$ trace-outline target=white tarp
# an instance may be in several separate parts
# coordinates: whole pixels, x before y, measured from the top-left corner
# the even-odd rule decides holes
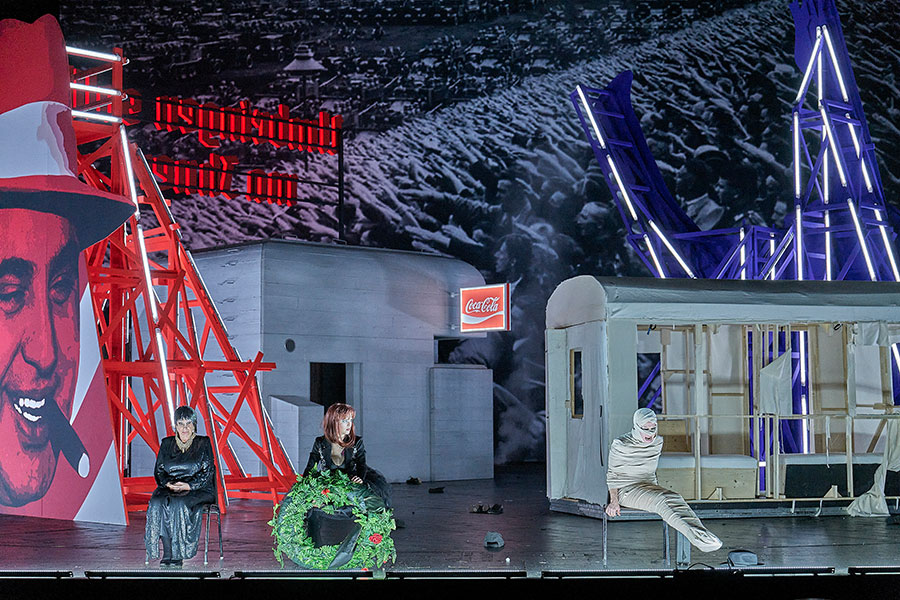
[[[859,322],[854,325],[851,340],[852,344],[863,346],[879,346],[886,347],[890,345],[888,328],[887,323],[881,321],[876,322]]]
[[[886,427],[887,441],[881,464],[876,471],[872,488],[853,501],[846,509],[851,516],[889,516],[889,512],[884,493],[885,478],[887,470],[896,471],[900,470],[900,422],[895,419],[889,419]]]
[[[761,414],[788,415],[793,414],[792,395],[792,381],[791,356],[788,350],[760,370],[760,410]]]

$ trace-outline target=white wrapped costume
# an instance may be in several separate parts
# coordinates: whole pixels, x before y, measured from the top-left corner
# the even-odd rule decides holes
[[[609,489],[618,489],[618,501],[621,506],[656,513],[666,522],[684,535],[694,546],[705,552],[717,550],[722,546],[721,540],[707,529],[679,494],[658,485],[656,471],[664,440],[656,434],[656,414],[645,408],[634,412],[632,431],[614,440],[610,448],[608,461],[607,484]],[[645,442],[649,434],[648,429],[652,430],[652,438]]]

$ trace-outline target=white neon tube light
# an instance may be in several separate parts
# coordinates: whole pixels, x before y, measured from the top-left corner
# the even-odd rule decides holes
[[[830,211],[826,210],[824,214],[825,234],[825,277],[826,281],[831,281],[832,277],[831,240],[831,235],[829,230],[830,224]],[[817,94],[820,104],[825,95],[822,54],[820,51],[817,57]],[[823,155],[822,175],[823,173],[823,202],[828,205],[830,193],[829,184],[828,152]],[[827,130],[823,127],[821,131],[822,141],[824,142],[827,135]],[[817,42],[821,42],[821,38],[817,33]]]
[[[867,191],[871,193],[873,191],[873,187],[869,176],[868,171],[864,157],[860,157],[860,161],[866,187],[867,187]]]
[[[802,100],[812,73],[814,62],[819,54],[822,40],[821,35],[821,28],[817,27],[815,44],[811,53],[809,59],[795,102],[798,103]]]
[[[797,281],[803,281],[804,277],[803,271],[802,250],[802,231],[801,208],[799,205],[795,205],[795,212],[796,240],[796,253]]]
[[[876,282],[876,275],[873,266],[862,231],[856,209],[852,199],[848,198],[847,200],[860,245],[871,280]]]
[[[806,355],[805,332],[798,332],[799,344],[800,379],[802,387],[806,385]],[[802,419],[802,450],[804,454],[809,453],[809,425],[807,419]],[[807,393],[804,390],[801,394],[801,413],[805,415],[809,414]]]
[[[120,96],[122,95],[120,91],[113,89],[70,82],[70,88],[76,90],[90,92],[112,96]]]
[[[805,331],[798,331],[799,341],[800,370],[800,379],[801,385],[806,385],[806,375],[807,377],[806,360]],[[806,414],[805,409],[803,414]]]
[[[897,344],[892,344],[891,347],[892,352],[895,362],[896,366],[897,364],[898,369],[900,369],[900,352],[898,352],[898,349]]]
[[[740,259],[741,273],[740,280],[746,280],[746,269],[745,265],[746,259],[746,248],[743,243],[745,236],[745,230],[741,226],[739,234],[739,239],[741,243],[740,250]]]
[[[849,98],[837,59],[837,57],[833,46],[831,38],[826,25],[822,25],[821,29],[824,35],[828,48],[831,60],[837,77],[841,92],[842,97],[844,102],[848,102]]]
[[[826,272],[826,281],[832,281],[832,266],[831,243],[830,220],[830,211],[826,210],[824,214],[824,224],[826,229],[825,236],[825,250]]]
[[[68,46],[66,46],[66,51],[68,54],[90,58],[109,61],[118,62],[122,59],[120,56],[113,54],[100,52]]]
[[[174,407],[172,397],[164,346],[160,330],[158,328],[158,313],[156,295],[151,278],[143,231],[138,223],[135,233],[138,241],[144,277],[148,292],[146,296],[146,301],[150,306],[153,323],[149,324],[155,331],[155,339],[157,355],[160,363],[161,375],[165,397],[171,423],[174,428]]]
[[[138,216],[138,204],[137,193],[134,181],[134,176],[131,158],[129,142],[128,142],[124,126],[119,129],[121,145],[125,163],[127,180],[129,185],[129,190],[131,199],[135,207],[135,216]]]
[[[770,238],[770,258],[775,257],[770,268],[767,276],[774,281],[775,277],[775,271],[778,263],[784,254],[789,244],[784,241],[790,236],[794,235],[792,230],[786,230],[782,243],[778,245],[781,246],[781,250],[775,256],[776,247],[774,238]]]
[[[848,128],[851,134],[851,136],[854,147],[857,157],[860,157],[861,153],[861,150],[857,135],[856,136],[855,128],[851,123],[847,123]]]
[[[117,124],[122,122],[122,119],[113,115],[75,110],[71,110],[72,117]]]
[[[826,136],[828,140],[830,148],[834,157],[840,179],[843,187],[847,187],[847,180],[843,168],[842,163],[835,141],[835,137],[833,133],[825,110],[823,106],[820,106],[820,112],[825,130],[827,134]]]
[[[769,241],[769,256],[771,257],[775,255],[776,246],[774,236]],[[775,280],[775,264],[771,267],[769,276],[771,280]]]
[[[856,154],[860,161],[862,171],[867,189],[871,193],[873,189],[864,157],[861,154],[861,148],[854,124],[847,123],[850,131]],[[881,234],[883,244],[888,255],[893,277],[896,281],[900,281],[900,270],[898,270],[896,259],[894,255],[893,249],[888,238],[886,229],[883,225],[879,225],[879,229]],[[882,223],[881,212],[875,208],[874,213],[877,221]]]
[[[818,99],[820,100],[824,97],[825,93],[823,77],[823,67],[822,56],[821,51],[817,57],[817,91]]]
[[[895,281],[900,282],[900,271],[898,271],[897,263],[894,254],[893,248],[889,240],[886,229],[884,225],[879,225],[883,243],[888,255],[892,271]],[[882,222],[881,211],[874,208],[874,213],[877,220],[880,224]]]
[[[793,151],[794,173],[794,184],[795,198],[799,198],[801,194],[800,165],[800,137],[799,114],[796,112],[793,113]]]
[[[174,428],[174,408],[164,347],[160,330],[158,328],[158,322],[159,318],[155,291],[153,287],[143,230],[138,223],[134,234],[137,238],[141,260],[143,273],[147,289],[146,301],[150,306],[152,318],[152,327],[156,329],[155,336],[156,348],[161,370],[161,377],[171,424]],[[137,217],[139,213],[136,188],[134,182],[134,176],[130,154],[130,149],[124,127],[119,129],[125,163],[130,195],[135,206],[135,216]]]
[[[629,195],[614,163],[610,155],[607,155],[607,161],[613,173],[614,177],[621,192],[632,217],[635,221],[639,220],[637,216]]]
[[[604,138],[601,133],[599,126],[596,121],[591,110],[585,95],[580,85],[575,87],[583,106],[584,110],[588,117],[601,148],[606,149],[606,144]]]
[[[847,123],[850,132],[856,153],[857,158],[861,161],[861,167],[867,189],[871,193],[873,190],[872,184],[869,175],[868,170],[866,166],[864,157],[861,154],[861,148],[854,124]]]
[[[652,219],[649,223],[651,227],[658,235],[663,243],[676,259],[679,264],[689,277],[696,278],[695,274],[691,270],[674,247],[658,227]]]
[[[163,385],[171,424],[173,428],[175,427],[174,408],[165,353],[161,333],[157,328],[156,335],[157,353],[161,368]]]
[[[665,279],[666,277],[661,266],[661,264],[652,245],[651,241],[648,235],[643,233],[643,238],[651,255],[654,264],[661,279]]]
[[[141,256],[142,268],[148,291],[148,301],[150,305],[153,320],[155,327],[158,320],[158,312],[155,299],[155,292],[153,287],[147,255],[143,231],[139,223],[136,228],[135,234],[137,238]]]

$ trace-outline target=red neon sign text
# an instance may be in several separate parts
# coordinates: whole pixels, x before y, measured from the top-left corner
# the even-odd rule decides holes
[[[159,178],[161,184],[171,186],[176,193],[215,196],[219,195],[231,199],[243,194],[251,201],[291,206],[297,198],[297,176],[283,173],[269,173],[256,169],[247,173],[245,191],[241,192],[231,189],[235,173],[234,169],[238,159],[233,156],[222,156],[211,153],[208,163],[199,164],[195,161],[175,160],[165,156],[151,158],[150,163],[153,174]]]
[[[297,175],[278,173],[267,173],[257,169],[251,171],[247,174],[246,195],[249,199],[258,203],[265,202],[283,205],[292,206],[297,196]]]
[[[304,120],[290,116],[289,107],[280,103],[276,112],[272,113],[252,108],[247,100],[240,102],[237,107],[222,107],[212,103],[199,104],[196,100],[162,96],[156,99],[155,125],[159,130],[187,132],[197,131],[202,145],[212,148],[220,147],[220,140],[271,144],[277,148],[286,147],[295,150],[333,154],[337,152],[339,131],[342,126],[342,115],[332,115],[324,111],[320,112],[316,121]]]
[[[233,176],[233,169],[237,162],[237,157],[231,156],[222,156],[211,153],[208,163],[199,164],[195,161],[183,160],[175,160],[165,156],[150,159],[152,173],[157,176],[163,184],[171,185],[176,193],[188,194],[193,193],[210,196],[221,195],[228,198],[235,198],[238,194],[231,191]]]

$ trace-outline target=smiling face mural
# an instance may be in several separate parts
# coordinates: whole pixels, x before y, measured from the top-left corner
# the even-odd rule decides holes
[[[0,243],[0,512],[58,518],[123,523],[125,518],[100,357],[82,250],[113,232],[134,209],[122,196],[99,191],[78,180],[75,141],[69,98],[68,64],[62,34],[55,19],[47,14],[30,24],[13,19],[0,20],[0,85],[5,93],[0,99]]]
[[[58,433],[71,416],[77,374],[79,338],[78,251],[73,229],[68,221],[56,215],[20,209],[0,209],[0,230],[21,234],[0,237],[0,439],[4,440],[0,463],[0,503],[10,506],[19,506],[44,497],[55,475],[60,448]]]

